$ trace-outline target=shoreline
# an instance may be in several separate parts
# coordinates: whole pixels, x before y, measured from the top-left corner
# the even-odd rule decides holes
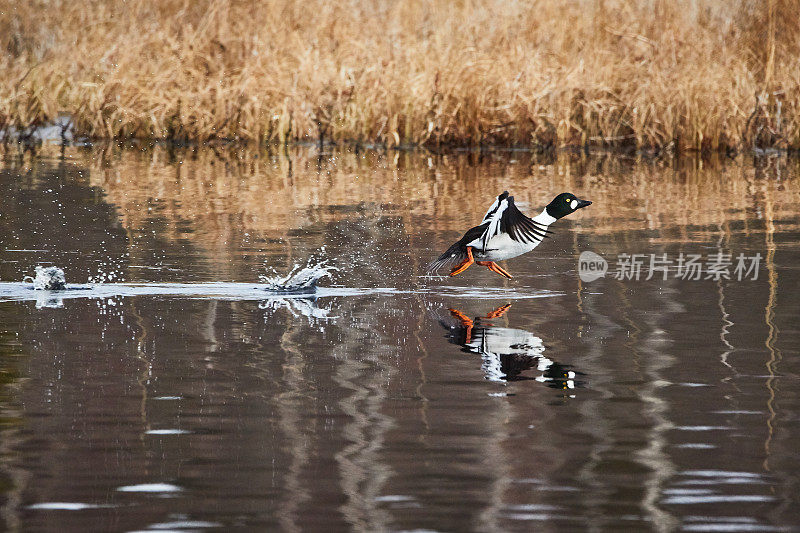
[[[800,158],[800,147],[746,147],[738,149],[696,150],[690,149],[679,151],[673,149],[639,148],[632,145],[616,146],[582,145],[505,145],[493,144],[473,145],[451,144],[437,146],[404,144],[392,145],[381,143],[367,143],[350,140],[317,142],[301,140],[263,142],[241,139],[215,139],[205,140],[158,138],[73,138],[41,137],[35,132],[28,135],[14,137],[6,131],[0,131],[0,146],[6,151],[15,144],[24,151],[32,150],[43,145],[74,147],[94,147],[100,145],[119,145],[124,148],[140,148],[144,146],[168,146],[174,148],[191,148],[238,147],[251,150],[265,150],[270,153],[296,148],[319,149],[321,154],[342,150],[355,152],[368,151],[380,153],[425,153],[436,156],[457,154],[478,153],[575,154],[629,157],[634,156],[648,159],[671,158],[703,158],[713,156],[721,156],[733,160],[740,156],[766,157],[777,155]]]

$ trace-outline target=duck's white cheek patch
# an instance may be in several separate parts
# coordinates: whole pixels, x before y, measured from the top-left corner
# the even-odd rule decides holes
[[[571,203],[571,208],[574,209],[576,208],[578,204],[577,200],[572,200]]]

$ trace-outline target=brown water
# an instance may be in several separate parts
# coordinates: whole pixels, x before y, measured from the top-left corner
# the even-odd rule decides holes
[[[642,162],[608,157],[540,159],[519,153],[451,155],[318,153],[301,149],[287,154],[203,150],[47,148],[36,155],[6,153],[0,175],[0,282],[19,282],[40,262],[62,266],[69,282],[107,281],[103,298],[39,296],[0,300],[0,529],[33,531],[236,530],[623,531],[786,531],[800,527],[799,238],[800,179],[797,161],[780,158],[718,162]],[[516,277],[509,282],[479,266],[454,279],[422,279],[423,266],[480,219],[495,194],[507,188],[534,213],[556,193],[568,190],[595,203],[552,227],[557,233],[535,251],[505,264]],[[619,253],[763,255],[757,280],[618,280],[608,277],[585,284],[578,277],[578,253],[591,249],[614,264]],[[328,295],[313,299],[268,299],[254,284],[271,267],[282,273],[314,256],[337,265]],[[118,282],[253,282],[252,295],[222,283],[216,296],[185,292],[113,296]]]

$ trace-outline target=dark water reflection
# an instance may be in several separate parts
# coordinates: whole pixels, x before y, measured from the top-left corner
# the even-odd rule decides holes
[[[548,359],[544,354],[545,348],[542,339],[525,330],[496,326],[495,321],[502,318],[512,305],[506,304],[481,316],[470,318],[459,310],[450,308],[451,321],[440,317],[439,321],[450,333],[450,341],[463,347],[463,352],[478,354],[482,360],[482,367],[486,379],[499,382],[532,379],[547,383],[550,387],[560,389],[575,389],[577,373],[565,366]],[[539,375],[531,377],[525,372],[533,368],[537,369]]]
[[[315,254],[330,258],[340,269],[334,285],[404,289],[301,301],[155,296],[65,299],[57,309],[30,302],[0,302],[0,516],[6,529],[75,531],[156,529],[529,531],[554,530],[794,531],[800,523],[800,411],[798,373],[800,186],[796,160],[644,163],[608,158],[533,159],[523,154],[449,156],[291,153],[289,157],[243,152],[93,149],[68,149],[64,157],[48,148],[36,156],[6,155],[0,176],[0,281],[20,281],[39,261],[59,264],[70,281],[256,281],[267,265],[285,270]],[[507,281],[484,269],[471,269],[457,280],[420,279],[423,266],[484,212],[488,198],[505,187],[531,206],[541,206],[551,193],[569,189],[596,202],[556,228],[555,237],[535,252],[508,263],[515,280]],[[612,259],[620,253],[761,253],[764,258],[758,280],[600,280],[583,284],[576,273],[578,254],[586,249]],[[472,287],[489,287],[506,297],[482,298]],[[468,287],[454,295],[436,287]]]

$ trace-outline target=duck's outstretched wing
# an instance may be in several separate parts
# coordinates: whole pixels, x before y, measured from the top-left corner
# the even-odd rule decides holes
[[[513,196],[509,196],[506,200],[507,205],[500,215],[499,230],[502,233],[506,233],[510,236],[512,240],[523,243],[538,243],[553,232],[548,230],[548,226],[541,224],[526,216],[516,207]]]
[[[486,215],[482,226],[486,226],[484,233],[470,245],[485,251],[489,248],[489,241],[494,237],[504,233],[509,235],[512,240],[524,244],[541,242],[550,232],[546,226],[537,222],[523,214],[515,205],[514,197],[504,191],[497,199]]]
[[[485,215],[481,226],[486,226],[482,235],[470,244],[482,250],[485,250],[489,240],[501,232],[501,224],[504,214],[508,207],[510,198],[513,204],[513,197],[509,197],[508,191],[504,191],[496,200]]]
[[[495,201],[489,209],[484,216],[481,224],[485,223],[491,220],[500,207],[501,203],[509,197],[509,191],[504,191],[499,195],[498,195]]]

